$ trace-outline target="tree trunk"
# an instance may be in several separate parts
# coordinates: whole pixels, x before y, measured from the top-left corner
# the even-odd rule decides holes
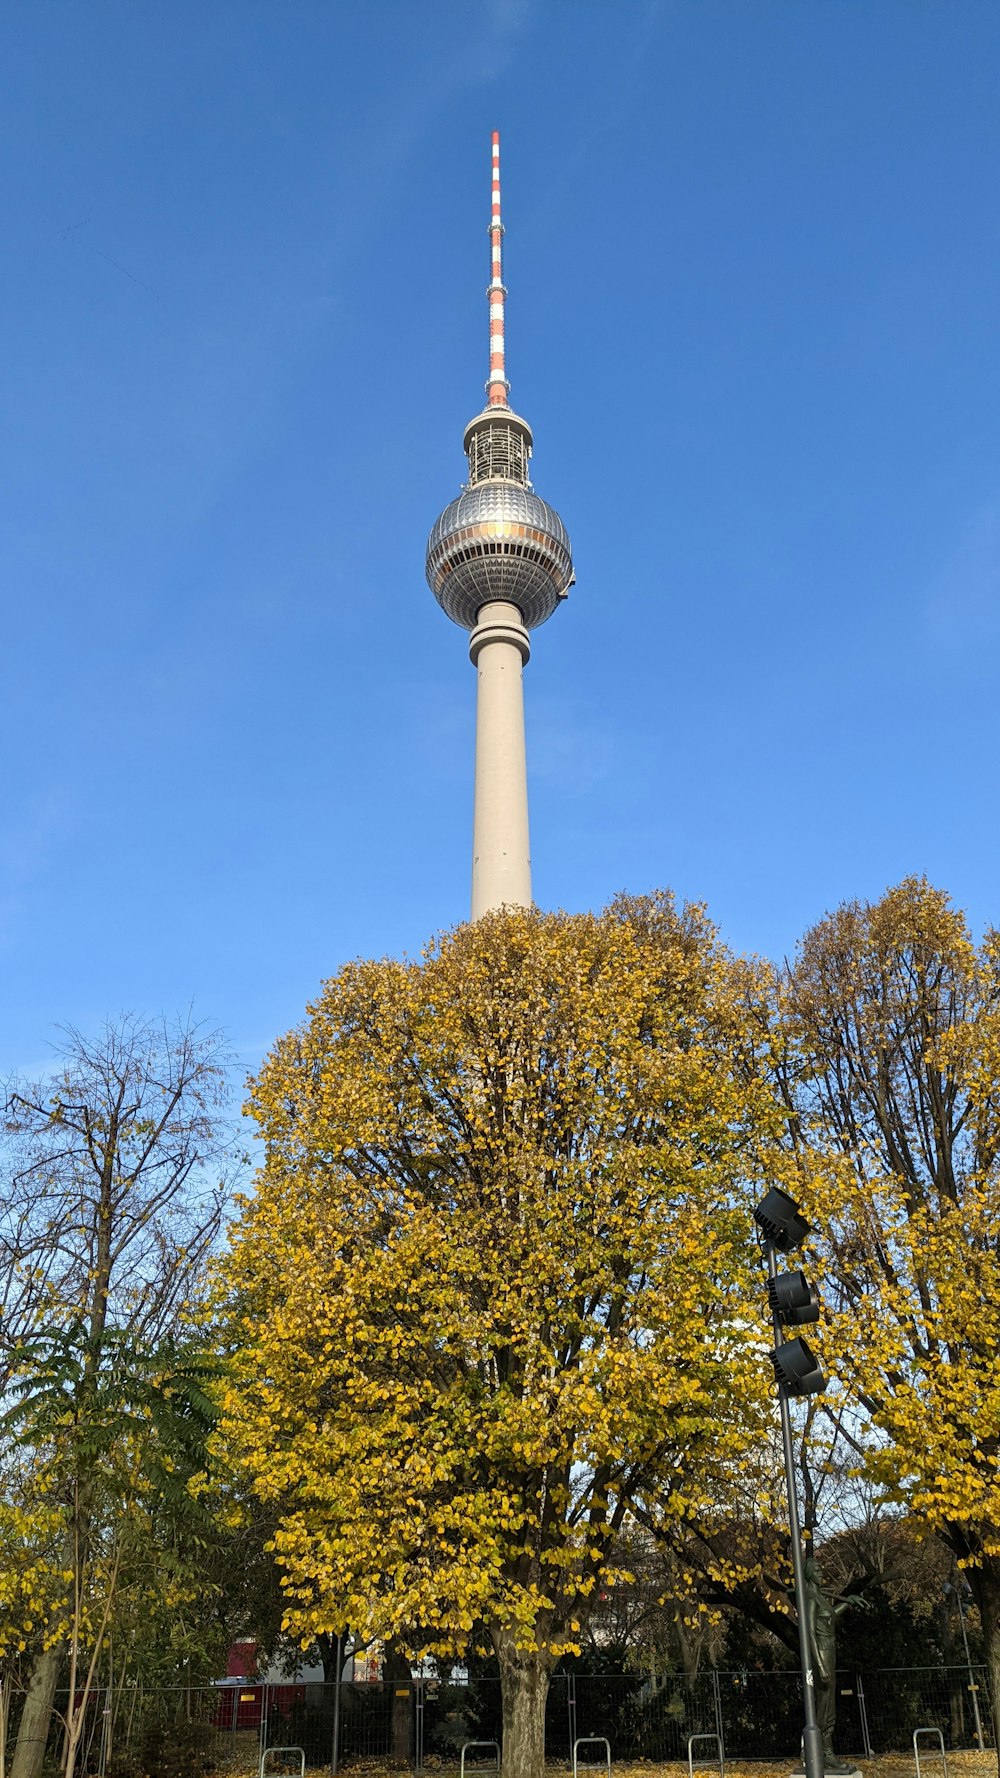
[[[986,1556],[978,1566],[968,1568],[967,1575],[981,1617],[984,1650],[994,1733],[994,1740],[1000,1772],[1000,1563]]]
[[[323,1684],[329,1686],[341,1683],[347,1658],[346,1652],[350,1631],[346,1631],[339,1637],[323,1632],[317,1634],[317,1645],[323,1668]]]
[[[950,1744],[957,1748],[963,1745],[965,1728],[964,1713],[963,1673],[961,1669],[955,1674],[951,1674],[948,1680],[950,1728]]]
[[[500,1671],[503,1729],[502,1752],[502,1778],[544,1778],[545,1752],[545,1718],[551,1661],[547,1655],[517,1649],[511,1637],[500,1636],[495,1639]]]
[[[674,1620],[685,1681],[692,1689],[698,1677],[701,1649],[701,1639],[690,1636],[682,1611],[679,1607],[675,1611]]]
[[[22,1712],[9,1778],[40,1778],[44,1759],[61,1661],[61,1650],[55,1648],[41,1652],[35,1661]]]
[[[383,1672],[392,1689],[392,1760],[394,1764],[408,1765],[411,1757],[411,1722],[413,1711],[413,1695],[411,1667],[408,1657],[390,1642],[386,1649]]]

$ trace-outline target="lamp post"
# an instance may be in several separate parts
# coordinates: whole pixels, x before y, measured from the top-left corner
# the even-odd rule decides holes
[[[824,1778],[824,1741],[818,1724],[812,1650],[810,1640],[789,1399],[793,1395],[816,1393],[825,1388],[825,1378],[804,1338],[784,1340],[784,1324],[798,1325],[819,1319],[818,1297],[801,1272],[779,1273],[776,1256],[799,1247],[810,1229],[791,1197],[772,1186],[753,1214],[763,1235],[768,1273],[768,1294],[775,1345],[771,1353],[779,1402],[804,1706],[803,1757],[806,1778]]]

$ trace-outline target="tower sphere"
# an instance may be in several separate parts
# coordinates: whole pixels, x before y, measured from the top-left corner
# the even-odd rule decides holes
[[[470,631],[475,627],[480,609],[495,600],[516,605],[526,629],[538,627],[552,614],[573,580],[569,538],[558,514],[526,485],[512,480],[493,478],[469,483],[458,498],[445,507],[429,537],[425,572],[432,591],[449,618]]]
[[[467,630],[475,630],[481,609],[498,601],[516,608],[526,629],[536,628],[549,618],[573,582],[570,542],[559,515],[533,491],[527,474],[533,439],[530,426],[508,404],[504,324],[506,292],[502,276],[498,133],[494,133],[491,238],[492,279],[487,291],[490,307],[490,368],[486,408],[466,425],[463,444],[469,462],[469,478],[460,496],[446,507],[429,535],[425,567],[427,581],[446,614]]]

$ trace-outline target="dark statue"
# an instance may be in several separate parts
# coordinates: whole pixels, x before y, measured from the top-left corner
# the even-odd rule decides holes
[[[814,1557],[807,1557],[805,1564],[805,1610],[812,1660],[818,1725],[822,1736],[824,1751],[824,1773],[844,1776],[856,1772],[854,1764],[839,1758],[832,1749],[836,1714],[836,1620],[851,1605],[867,1609],[869,1602],[857,1595],[835,1596],[824,1584],[822,1575]]]

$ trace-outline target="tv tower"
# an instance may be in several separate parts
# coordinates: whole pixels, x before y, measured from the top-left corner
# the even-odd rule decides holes
[[[574,577],[568,535],[557,513],[534,493],[527,474],[533,441],[530,425],[509,407],[505,364],[505,287],[502,279],[499,132],[492,133],[491,281],[488,290],[490,321],[490,364],[486,407],[467,424],[463,442],[470,474],[461,494],[445,508],[429,536],[426,559],[427,582],[448,616],[471,633],[469,653],[478,675],[472,891],[472,919],[503,905],[532,905],[522,671],[530,655],[529,631],[546,621],[566,595]]]

